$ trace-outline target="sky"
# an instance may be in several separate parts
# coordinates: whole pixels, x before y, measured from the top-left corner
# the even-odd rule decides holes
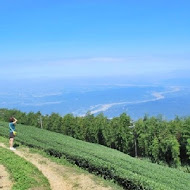
[[[5,0],[0,0],[0,80],[6,80],[11,78],[15,79],[22,79],[78,77],[127,76],[155,76],[157,75],[166,76],[170,75],[174,77],[179,72],[181,76],[190,72],[190,1],[186,0],[181,1],[177,0],[159,0],[155,1],[149,0],[62,0]]]

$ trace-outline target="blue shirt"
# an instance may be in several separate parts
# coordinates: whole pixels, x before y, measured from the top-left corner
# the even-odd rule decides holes
[[[13,122],[10,122],[9,125],[10,132],[16,131],[15,130],[15,126]]]

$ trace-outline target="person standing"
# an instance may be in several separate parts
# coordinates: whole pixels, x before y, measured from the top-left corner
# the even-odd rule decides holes
[[[14,138],[16,134],[15,127],[17,121],[18,120],[13,117],[12,116],[9,120],[9,124],[10,134],[9,138],[10,150],[14,150],[12,151],[17,150],[13,147],[14,139]]]

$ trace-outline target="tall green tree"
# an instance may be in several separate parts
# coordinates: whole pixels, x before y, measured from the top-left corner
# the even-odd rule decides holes
[[[47,128],[48,129],[52,131],[59,132],[61,132],[62,122],[62,117],[58,114],[53,112],[49,117],[48,121]]]

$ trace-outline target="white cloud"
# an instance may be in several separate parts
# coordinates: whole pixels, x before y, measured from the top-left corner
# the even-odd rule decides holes
[[[16,78],[25,78],[48,77],[53,78],[58,77],[89,76],[93,76],[97,77],[102,76],[116,76],[120,75],[131,76],[143,75],[148,76],[158,74],[166,75],[170,73],[175,72],[178,70],[190,70],[190,65],[188,64],[189,58],[183,59],[180,61],[179,57],[174,59],[170,56],[140,56],[112,57],[108,57],[106,56],[100,57],[96,56],[98,57],[67,58],[56,60],[34,60],[27,62],[21,62],[14,63],[0,64],[0,74],[1,78],[5,78],[12,74]]]
[[[51,96],[58,96],[62,94],[61,92],[56,92],[58,93],[45,93],[35,94],[31,95],[35,98],[39,98]]]
[[[52,102],[46,102],[32,103],[22,103],[23,106],[42,106],[47,105],[60,104],[63,102],[61,101],[56,101]]]

